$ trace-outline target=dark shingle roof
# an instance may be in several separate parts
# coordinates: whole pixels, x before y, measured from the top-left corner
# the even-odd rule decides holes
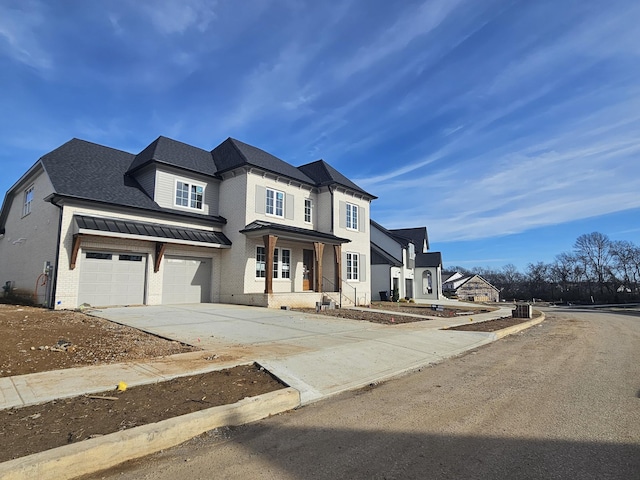
[[[129,169],[129,174],[152,162],[156,162],[212,176],[216,174],[217,169],[210,152],[166,137],[160,136],[136,156]]]
[[[57,194],[116,204],[153,209],[158,209],[157,204],[143,192],[135,180],[124,176],[135,156],[129,153],[78,139],[73,139],[58,148],[43,156],[41,160]]]
[[[437,267],[442,265],[442,257],[441,252],[423,252],[422,249],[425,242],[428,249],[429,247],[428,235],[426,227],[414,227],[416,228],[395,229],[389,230],[400,242],[402,239],[409,240],[414,244],[416,250],[415,267]]]
[[[426,240],[426,247],[429,248],[429,244],[427,231],[426,227],[416,227],[414,228],[396,229],[392,229],[388,230],[395,236],[400,237],[399,240],[403,239],[411,241],[415,246],[417,252],[422,252],[422,247]]]
[[[435,267],[442,266],[442,257],[441,252],[430,252],[426,253],[416,252],[415,267]]]
[[[228,138],[213,150],[212,153],[218,172],[224,172],[245,165],[250,165],[280,175],[311,185],[315,185],[314,181],[298,169],[286,162],[265,151],[232,138]]]
[[[318,186],[322,186],[334,184],[338,184],[345,187],[366,195],[373,199],[378,198],[362,189],[330,165],[323,160],[318,160],[298,167],[298,169],[309,177],[313,179]]]
[[[147,196],[135,180],[126,174],[134,158],[130,153],[78,139],[73,139],[45,155],[40,159],[52,183],[54,190],[57,195],[137,208],[196,218],[200,218],[225,223],[223,217],[184,213],[161,207]]]

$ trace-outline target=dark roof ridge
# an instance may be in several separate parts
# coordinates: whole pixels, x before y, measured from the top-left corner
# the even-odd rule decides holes
[[[83,139],[76,137],[72,137],[71,139],[51,151],[46,153],[39,158],[41,158],[50,154],[54,152],[60,148],[74,141],[81,142],[97,146],[104,148],[108,148],[108,149],[131,155],[135,155],[130,152],[117,148],[105,145],[95,142]]]
[[[248,159],[240,149],[236,142],[238,142],[245,143],[232,137],[228,137],[227,140],[229,140],[231,144],[235,150],[246,163],[250,163]]]

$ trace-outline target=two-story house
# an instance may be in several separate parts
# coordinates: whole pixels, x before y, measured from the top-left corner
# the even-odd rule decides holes
[[[374,295],[379,295],[380,299],[391,298],[393,290],[397,291],[399,298],[422,300],[437,300],[442,298],[442,257],[440,252],[428,252],[429,245],[426,227],[421,227],[402,229],[387,229],[371,219],[371,247],[372,291]]]
[[[367,304],[370,300],[369,221],[370,201],[377,198],[363,190],[322,160],[296,167],[260,149],[230,138],[208,151],[161,136],[137,155],[75,138],[40,158],[7,192],[0,215],[0,281],[15,292],[32,296],[38,303],[57,308],[75,308],[86,303],[93,306],[218,302],[268,306],[313,306],[325,296],[349,304]]]

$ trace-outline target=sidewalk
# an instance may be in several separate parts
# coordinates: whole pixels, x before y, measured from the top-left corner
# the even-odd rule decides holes
[[[0,378],[0,409],[25,406],[42,403],[57,399],[114,390],[120,381],[124,381],[130,386],[149,384],[182,376],[199,374],[231,367],[245,362],[234,360],[221,361],[214,358],[214,352],[198,351],[158,358],[148,361],[82,367],[51,371],[18,376]]]

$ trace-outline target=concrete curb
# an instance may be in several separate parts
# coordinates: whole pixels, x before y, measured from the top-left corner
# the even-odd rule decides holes
[[[0,464],[0,478],[7,480],[22,480],[37,478],[41,480],[68,478],[72,478],[106,469],[132,459],[142,457],[179,444],[212,429],[224,426],[235,426],[259,420],[266,417],[293,409],[300,405],[300,394],[296,389],[289,387],[254,397],[249,397],[233,404],[220,406],[111,434],[8,461]]]
[[[540,316],[529,321],[500,330],[493,332],[496,336],[496,340],[512,334],[517,333],[521,331],[531,327],[544,321],[546,317],[544,313],[541,312]]]

